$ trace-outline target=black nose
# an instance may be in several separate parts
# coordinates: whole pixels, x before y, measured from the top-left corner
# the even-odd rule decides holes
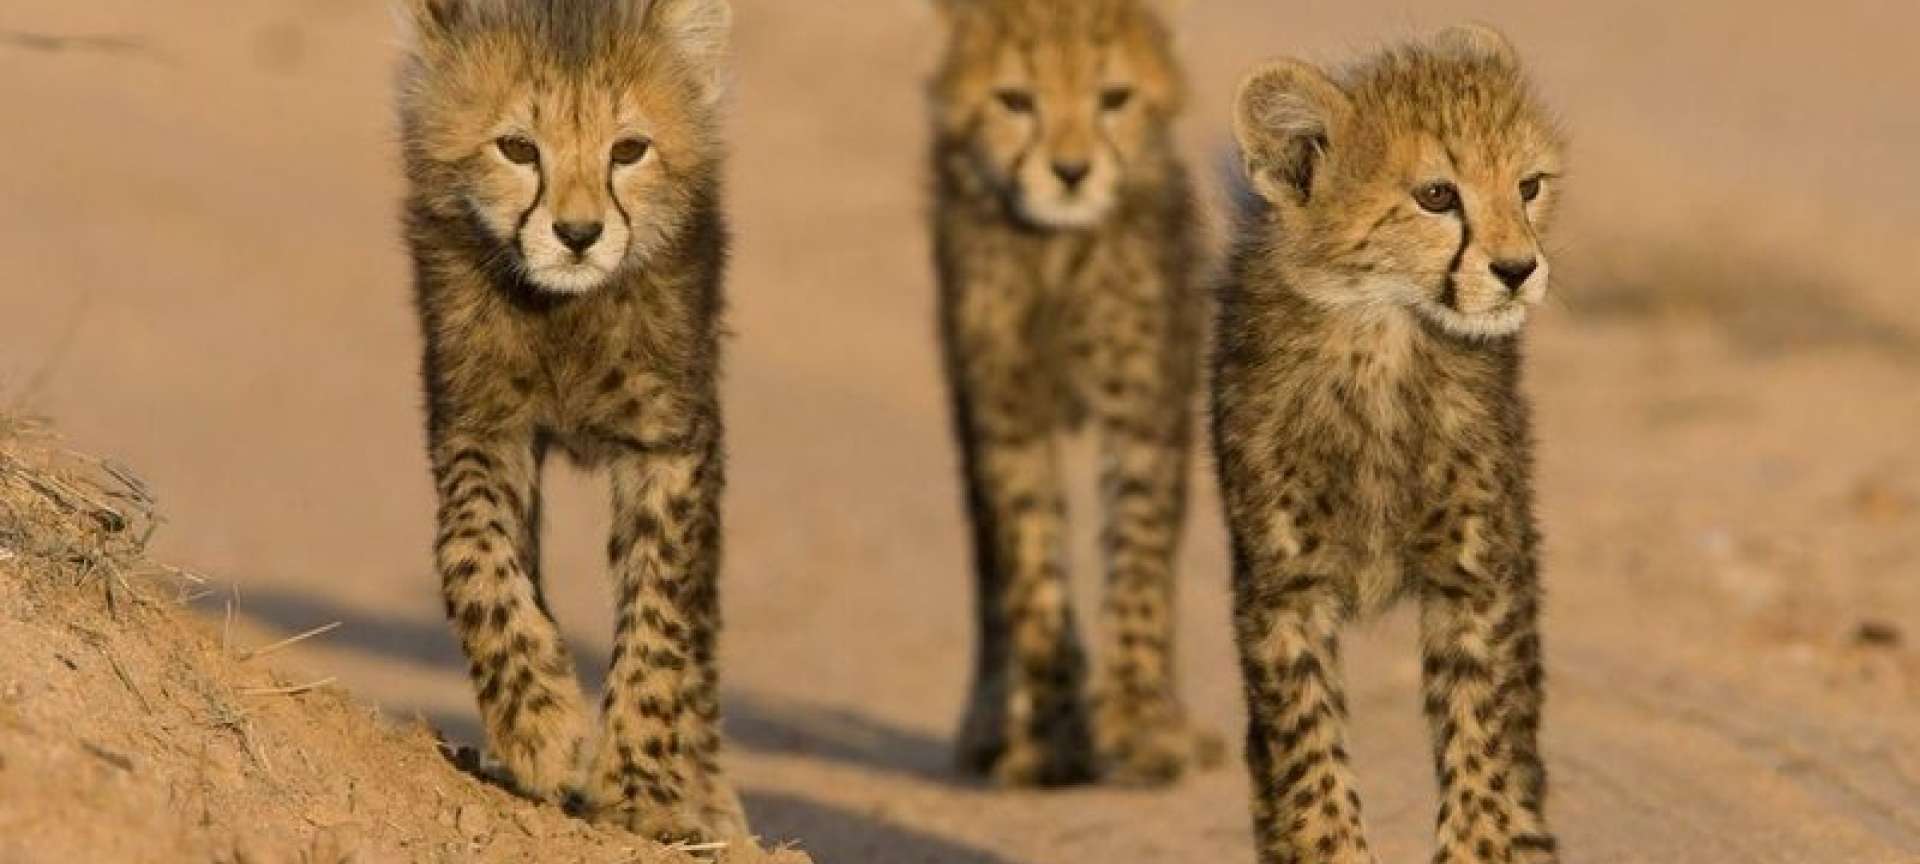
[[[1091,173],[1091,164],[1085,161],[1074,162],[1055,162],[1052,167],[1054,172],[1069,191],[1074,190]]]
[[[555,222],[553,228],[555,235],[571,250],[576,254],[581,254],[598,240],[604,230],[601,222]]]
[[[1530,258],[1523,260],[1511,260],[1495,261],[1491,263],[1490,269],[1507,287],[1511,291],[1519,289],[1536,270],[1538,266],[1537,259]]]

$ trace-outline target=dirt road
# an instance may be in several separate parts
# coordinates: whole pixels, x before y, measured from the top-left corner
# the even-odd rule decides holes
[[[1556,817],[1571,862],[1920,863],[1920,389],[1920,318],[1909,301],[1919,271],[1920,115],[1910,104],[1920,12],[1859,0],[1756,12],[1754,4],[1307,3],[1204,0],[1183,15],[1195,97],[1186,140],[1196,163],[1211,167],[1226,146],[1225,99],[1242,67],[1283,50],[1324,58],[1465,17],[1498,22],[1524,47],[1578,142],[1560,297],[1532,335],[1548,563],[1549,750]],[[0,258],[0,394],[52,415],[79,446],[142,466],[171,516],[159,553],[233,583],[239,609],[264,633],[346,622],[295,658],[396,713],[421,712],[457,735],[475,735],[469,692],[440,615],[427,551],[431,533],[388,91],[396,28],[383,0],[199,0],[193,3],[11,1],[0,13]],[[916,0],[805,3],[741,0],[732,202],[740,241],[733,278],[726,668],[733,759],[757,827],[832,864],[1250,861],[1244,780],[1236,764],[1165,793],[1003,794],[949,774],[945,741],[958,718],[968,656],[968,567],[932,336],[930,275],[922,222],[922,77],[935,47],[933,16]],[[1402,615],[1357,632],[1347,653],[1361,784],[1383,861],[1422,861],[1432,798],[1409,623]],[[1196,713],[1233,738],[1242,724],[1227,620],[1223,532],[1204,463],[1183,560],[1182,673]],[[552,477],[549,554],[556,606],[583,657],[601,657],[611,620],[600,560],[603,488],[562,470]],[[1084,521],[1076,560],[1095,563]]]

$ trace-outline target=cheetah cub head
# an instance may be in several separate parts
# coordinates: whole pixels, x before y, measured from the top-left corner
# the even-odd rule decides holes
[[[1180,105],[1181,85],[1164,16],[1173,0],[936,0],[950,36],[947,52],[931,88],[939,138],[961,156],[964,184],[1003,201],[1014,220],[1042,229],[1085,229],[1100,223],[1116,208],[1130,184],[1154,185],[1171,159],[1170,122]]]
[[[644,267],[651,256],[670,244],[710,190],[719,169],[718,111],[731,15],[727,0],[408,0],[415,34],[403,72],[401,110],[409,174],[437,213],[471,221],[484,259],[508,267],[535,289],[562,294],[592,292],[627,267]]]
[[[1252,72],[1240,86],[1234,109],[1235,131],[1253,189],[1267,206],[1265,252],[1293,288],[1326,307],[1408,308],[1447,332],[1471,339],[1516,333],[1548,290],[1550,267],[1542,241],[1558,199],[1564,144],[1555,122],[1532,93],[1510,42],[1490,28],[1467,26],[1448,29],[1425,43],[1396,48],[1334,77],[1296,59],[1271,61]]]

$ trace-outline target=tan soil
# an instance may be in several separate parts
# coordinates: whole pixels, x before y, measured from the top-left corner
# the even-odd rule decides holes
[[[1467,16],[1500,23],[1522,44],[1578,142],[1557,297],[1532,336],[1547,563],[1552,805],[1571,862],[1920,863],[1920,329],[1911,293],[1920,273],[1920,114],[1912,105],[1920,6],[1875,2],[1327,3],[1202,0],[1184,15],[1195,102],[1186,140],[1197,165],[1213,166],[1226,150],[1226,97],[1241,69],[1277,51],[1326,58]],[[0,14],[0,104],[17,123],[0,138],[0,365],[15,392],[86,448],[138,464],[166,502],[158,553],[216,578],[210,616],[234,598],[246,646],[337,620],[343,628],[275,658],[304,678],[330,675],[399,718],[417,712],[464,741],[475,737],[470,695],[436,601],[405,262],[397,240],[389,81],[395,29],[383,0],[202,0],[179,2],[12,0]],[[757,829],[835,864],[1159,864],[1250,861],[1244,778],[1232,767],[1163,792],[994,793],[954,777],[946,762],[968,662],[968,567],[932,334],[930,277],[923,228],[921,75],[932,58],[934,20],[921,0],[741,1],[733,202],[740,239],[734,277],[726,670],[733,763]],[[1383,862],[1423,861],[1433,786],[1417,704],[1411,625],[1404,613],[1356,631],[1347,654],[1362,788]],[[1195,712],[1226,733],[1242,724],[1226,614],[1224,536],[1203,461],[1183,564],[1182,667]],[[549,550],[556,606],[585,658],[602,656],[611,622],[599,551],[606,526],[602,487],[563,470],[553,476]],[[70,772],[33,771],[34,800],[72,801],[45,818],[89,820],[180,823],[85,777],[119,768],[74,748]],[[309,754],[337,783],[401,783],[436,762],[427,739],[368,732]],[[86,728],[114,754],[233,740],[185,722],[159,743]],[[24,657],[8,634],[5,653],[37,689],[80,674],[45,656]],[[486,821],[511,838],[510,802],[448,773],[447,800],[499,802]],[[403,832],[452,841],[439,799],[423,791]],[[331,711],[331,695],[242,703],[266,717]],[[129,36],[54,45],[5,33]],[[98,650],[71,641],[58,650],[97,673]],[[291,819],[271,829],[297,845],[320,829]],[[0,856],[68,861],[47,845]],[[22,794],[0,768],[1,812]],[[304,770],[290,751],[269,756],[276,771]],[[228,687],[270,680],[242,665]],[[110,677],[88,698],[125,699]],[[1083,519],[1077,560],[1095,562]]]
[[[155,564],[140,556],[139,541],[150,521],[140,494],[95,466],[56,456],[43,438],[12,436],[0,416],[0,646],[0,862],[219,862],[235,864],[369,864],[392,861],[557,860],[622,864],[698,864],[716,859],[658,847],[627,833],[601,831],[556,809],[516,798],[459,770],[423,723],[388,718],[324,682],[291,680],[270,670],[271,645],[252,651],[232,642],[232,632],[181,614],[178,599],[206,589],[199,577]],[[807,864],[806,855],[736,847],[723,854],[726,864]]]

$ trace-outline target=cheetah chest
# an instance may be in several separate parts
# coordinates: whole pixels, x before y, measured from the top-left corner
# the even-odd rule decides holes
[[[1417,408],[1417,369],[1413,326],[1401,316],[1381,316],[1377,318],[1338,322],[1323,334],[1314,363],[1321,381],[1307,413],[1317,420],[1309,434],[1318,439],[1318,451],[1327,463],[1320,467],[1321,481],[1332,488],[1331,538],[1346,554],[1355,608],[1367,613],[1383,607],[1399,594],[1406,573],[1402,527],[1408,514],[1413,462],[1417,456],[1422,423]]]
[[[547,432],[580,463],[597,463],[609,449],[645,450],[668,445],[686,435],[693,411],[681,388],[650,359],[660,353],[647,344],[645,323],[617,313],[618,309],[584,309],[573,315],[556,316],[539,329],[539,348],[532,357],[542,386],[540,420]]]

